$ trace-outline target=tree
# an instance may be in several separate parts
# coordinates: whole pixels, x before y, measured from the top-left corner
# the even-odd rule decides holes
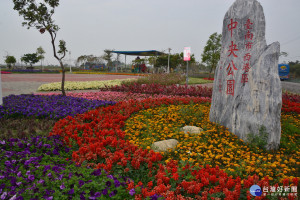
[[[42,61],[43,61],[45,57],[44,56],[45,52],[43,48],[41,46],[37,48],[36,52],[38,56],[39,60],[41,60],[42,72],[43,70]]]
[[[104,55],[101,57],[107,62],[108,70],[109,72],[109,67],[113,66],[112,65],[112,55],[113,57],[112,52],[114,50],[105,49],[104,51]]]
[[[78,57],[76,62],[79,64],[81,63],[81,65],[85,66],[87,62],[88,63],[95,63],[97,64],[101,62],[102,58],[100,57],[95,56],[91,54],[92,55],[82,55]]]
[[[13,67],[16,62],[16,58],[13,56],[11,56],[7,55],[5,61],[5,62],[10,70],[12,65],[13,65]]]
[[[222,35],[215,32],[216,33],[211,34],[208,41],[207,42],[205,48],[204,46],[204,51],[202,55],[202,62],[206,64],[210,69],[210,74],[215,69],[220,58],[221,44],[221,39]]]
[[[172,68],[174,69],[178,67],[183,67],[181,68],[185,69],[186,63],[183,59],[183,53],[178,53],[174,54],[170,54],[170,69]],[[157,57],[149,57],[148,59],[149,63],[154,64],[155,62],[155,65],[154,66],[159,68],[162,67],[167,67],[168,65],[168,55],[161,55]],[[191,56],[191,61],[190,59],[189,63],[195,63],[195,57],[193,53]]]
[[[25,55],[21,57],[21,61],[25,62],[26,64],[29,63],[32,68],[32,65],[38,62],[39,62],[40,59],[39,58],[37,54],[38,53],[32,53],[30,54],[23,54]]]
[[[59,4],[59,0],[41,0],[39,4],[34,0],[13,0],[14,6],[14,10],[18,11],[19,15],[24,17],[24,22],[21,24],[29,29],[34,28],[38,29],[41,34],[47,31],[50,35],[51,39],[51,43],[53,48],[53,54],[60,64],[62,71],[62,81],[61,85],[62,91],[62,95],[65,96],[64,84],[65,80],[65,70],[62,59],[65,57],[67,51],[66,44],[64,40],[59,40],[58,50],[57,52],[55,42],[59,28],[55,23],[54,25],[54,20],[52,19],[55,9]]]

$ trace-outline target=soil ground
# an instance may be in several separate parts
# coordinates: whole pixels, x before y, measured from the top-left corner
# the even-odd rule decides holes
[[[1,74],[2,88],[2,96],[4,97],[13,94],[17,95],[22,94],[27,94],[36,93],[39,86],[46,83],[57,82],[61,82],[61,74]],[[66,74],[66,81],[97,81],[110,80],[119,79],[138,78],[137,76],[121,75],[112,75],[90,74]],[[282,81],[282,90],[290,92],[300,94],[300,83],[297,83]],[[83,90],[79,91],[71,91],[74,92],[78,92],[99,91],[97,90]],[[201,84],[204,86],[213,87],[213,83],[209,83],[207,84]]]

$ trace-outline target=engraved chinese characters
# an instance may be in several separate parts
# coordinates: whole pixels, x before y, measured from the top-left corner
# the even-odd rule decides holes
[[[246,135],[250,133],[258,134],[261,127],[265,126],[268,133],[267,149],[273,149],[277,148],[280,142],[280,135],[281,129],[280,124],[281,104],[282,106],[281,93],[281,85],[277,70],[279,51],[279,43],[277,42],[267,46],[265,38],[265,19],[262,7],[257,0],[236,0],[225,15],[223,23],[222,42],[221,56],[215,74],[215,78],[212,103],[210,114],[210,120],[218,123],[229,128],[229,130],[242,139],[246,139]]]

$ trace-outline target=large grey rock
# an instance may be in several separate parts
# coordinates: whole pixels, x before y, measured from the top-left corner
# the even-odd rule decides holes
[[[268,133],[268,141],[267,149],[276,149],[280,143],[281,129],[280,121],[282,101],[282,92],[280,80],[278,74],[278,62],[280,47],[278,41],[267,46],[265,38],[265,19],[262,7],[258,1],[254,0],[236,0],[227,12],[224,18],[223,24],[221,56],[215,74],[214,87],[210,112],[210,120],[218,123],[229,128],[229,130],[240,138],[245,140],[248,133],[258,134],[261,126],[265,126]],[[234,90],[230,89],[231,82],[234,86]],[[242,78],[248,76],[248,80]],[[247,69],[247,62],[250,69]]]
[[[167,139],[169,140],[164,140],[156,142],[153,143],[152,148],[154,151],[159,152],[165,152],[169,150],[167,149],[173,149],[177,146],[178,142],[176,139]]]

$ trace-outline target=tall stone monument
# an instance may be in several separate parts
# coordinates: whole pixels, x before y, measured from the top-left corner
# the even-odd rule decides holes
[[[281,126],[280,122],[282,102],[282,92],[281,85],[278,73],[278,61],[280,50],[280,46],[278,42],[267,45],[265,38],[265,19],[262,6],[257,0],[237,0],[229,9],[224,17],[222,37],[222,46],[220,58],[215,74],[214,87],[210,112],[210,120],[226,127],[241,139],[245,140],[247,134],[252,133],[256,135],[259,134],[259,129],[264,125],[268,134],[267,149],[276,149],[280,143],[281,131]]]

